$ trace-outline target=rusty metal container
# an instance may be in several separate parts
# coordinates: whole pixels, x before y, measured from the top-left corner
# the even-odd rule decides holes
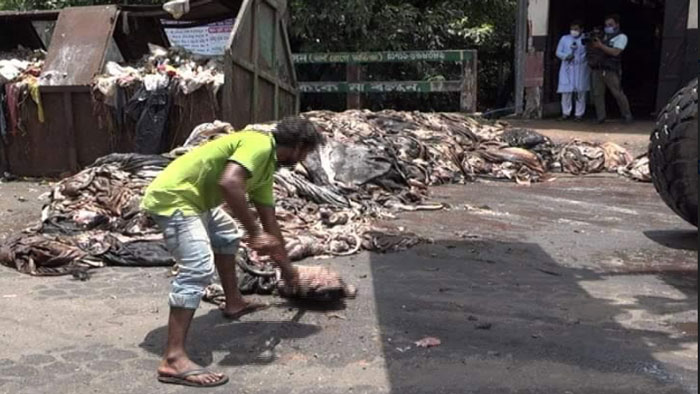
[[[107,61],[117,58],[129,62],[148,54],[148,43],[170,47],[162,22],[174,18],[159,6],[128,6],[107,5],[65,8],[59,12],[0,12],[0,20],[13,22],[1,23],[2,28],[12,28],[11,37],[29,37],[27,21],[55,19],[55,26],[42,72],[40,90],[45,119],[43,123],[38,120],[37,107],[31,100],[26,100],[21,108],[22,131],[7,140],[0,154],[0,168],[22,176],[58,176],[77,171],[101,156],[114,152],[128,152],[137,150],[133,141],[134,125],[128,123],[116,127],[107,114],[98,110],[91,86],[95,76],[102,74]],[[185,26],[198,26],[226,19],[236,18],[224,54],[225,81],[215,98],[203,89],[174,98],[178,109],[171,112],[168,119],[168,148],[182,143],[194,126],[217,119],[227,121],[239,128],[251,123],[272,120],[297,113],[298,104],[297,86],[285,23],[286,2],[281,0],[196,0],[190,3],[190,11],[177,21]],[[26,47],[42,48],[42,41],[34,38],[21,44]],[[212,104],[204,107],[194,105],[205,100]],[[15,48],[18,42],[7,42],[6,47]]]

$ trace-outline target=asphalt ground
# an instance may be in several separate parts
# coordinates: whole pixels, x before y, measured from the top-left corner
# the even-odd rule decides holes
[[[359,288],[358,298],[336,306],[291,303],[274,297],[262,297],[274,306],[233,323],[223,319],[213,305],[202,304],[193,323],[188,348],[195,361],[231,376],[227,385],[205,391],[227,393],[697,393],[697,229],[686,224],[664,205],[650,184],[636,183],[614,175],[563,177],[529,187],[500,182],[484,182],[433,189],[433,199],[450,204],[450,211],[402,213],[395,222],[431,240],[409,251],[391,254],[364,253],[346,258],[304,261],[330,266]],[[167,268],[105,268],[94,270],[91,279],[84,282],[68,277],[31,277],[0,266],[0,393],[189,393],[203,390],[157,383],[155,370],[165,342],[169,278]],[[31,182],[0,183],[0,240],[39,218],[41,195],[48,186]],[[438,347],[420,348],[414,343],[427,336],[441,339]]]

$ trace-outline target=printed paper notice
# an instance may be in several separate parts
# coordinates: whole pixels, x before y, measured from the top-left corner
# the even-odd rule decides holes
[[[166,35],[172,46],[178,46],[198,55],[214,56],[223,55],[234,24],[234,19],[228,19],[201,26],[186,28],[170,28],[166,27],[188,22],[162,21]]]

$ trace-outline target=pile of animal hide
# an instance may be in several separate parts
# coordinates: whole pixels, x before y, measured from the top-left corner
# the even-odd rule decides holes
[[[112,154],[99,159],[92,165],[79,173],[56,184],[49,193],[49,203],[42,208],[40,224],[8,239],[0,248],[0,263],[11,266],[24,273],[35,275],[61,275],[106,265],[130,265],[147,266],[172,265],[174,261],[167,251],[160,235],[149,217],[139,209],[139,203],[145,188],[171,160],[158,155]]]
[[[362,159],[370,158],[377,163],[384,163],[384,177],[377,177],[378,173],[366,174],[375,178],[354,179],[355,185],[376,183],[389,190],[386,174],[399,185],[410,186],[409,192],[424,191],[426,186],[472,181],[477,178],[511,180],[523,184],[545,180],[553,173],[564,172],[579,175],[604,172],[614,173],[632,164],[634,160],[626,149],[612,142],[594,143],[575,140],[557,146],[548,138],[530,129],[512,128],[500,123],[488,123],[458,114],[385,111],[377,112],[352,110],[341,113],[325,111],[308,112],[303,115],[323,129],[331,143],[322,148],[311,160],[320,159],[327,176],[333,179],[333,186],[344,188],[347,183],[344,178],[352,171],[350,166],[342,161],[348,156],[342,152],[358,148],[370,151]],[[329,184],[325,178],[310,174],[315,184]],[[356,155],[347,159],[361,158]],[[345,148],[339,146],[352,144]]]
[[[262,282],[262,286],[246,279],[239,281],[239,289],[245,294],[254,291],[265,294],[277,290],[281,297],[331,302],[338,301],[344,298],[355,298],[358,289],[352,285],[346,284],[339,274],[326,267],[318,266],[296,265],[298,276],[298,285],[288,287],[278,270],[267,272],[259,272],[251,273],[248,267],[239,263],[239,267],[243,268],[243,274],[248,278]],[[220,305],[225,302],[225,294],[221,285],[214,283],[205,288],[204,300]],[[251,288],[251,282],[255,284]]]
[[[327,143],[293,170],[280,170],[275,176],[276,211],[291,259],[297,261],[308,257],[349,255],[362,250],[386,252],[408,248],[420,242],[420,238],[400,228],[383,225],[399,211],[443,209],[442,205],[429,202],[429,186],[470,182],[479,178],[515,181],[524,184],[541,181],[558,171],[580,174],[608,171],[635,174],[645,166],[634,161],[622,147],[611,143],[597,144],[575,141],[559,146],[532,130],[508,128],[506,124],[486,122],[460,114],[385,111],[348,111],[341,113],[317,111],[302,114],[318,126],[327,138]],[[41,224],[11,239],[0,248],[0,262],[32,275],[59,275],[109,264],[132,265],[173,265],[153,222],[138,206],[147,185],[171,160],[212,139],[234,132],[228,123],[217,122],[200,125],[194,129],[184,145],[164,155],[114,154],[103,157],[81,172],[54,185],[50,193],[50,202],[43,208]],[[275,284],[270,261],[243,247],[237,259],[242,270],[239,286],[247,292],[269,292]],[[274,124],[252,126],[261,131],[272,128]]]
[[[625,176],[631,179],[641,182],[651,182],[651,176],[649,164],[649,159],[648,154],[643,154],[636,158],[625,167],[621,166],[617,168],[617,172],[621,175]]]

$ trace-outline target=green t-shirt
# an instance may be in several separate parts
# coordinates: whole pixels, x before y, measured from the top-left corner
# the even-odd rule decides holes
[[[251,200],[256,203],[269,206],[274,205],[273,184],[273,177],[277,164],[275,142],[271,135],[256,131],[246,130],[221,137],[196,148],[175,160],[160,173],[147,188],[140,207],[150,213],[163,216],[172,216],[178,209],[185,215],[196,215],[216,207],[222,203],[223,199],[218,182],[226,165],[230,162],[236,162],[248,170],[249,176],[246,182],[246,190]]]

